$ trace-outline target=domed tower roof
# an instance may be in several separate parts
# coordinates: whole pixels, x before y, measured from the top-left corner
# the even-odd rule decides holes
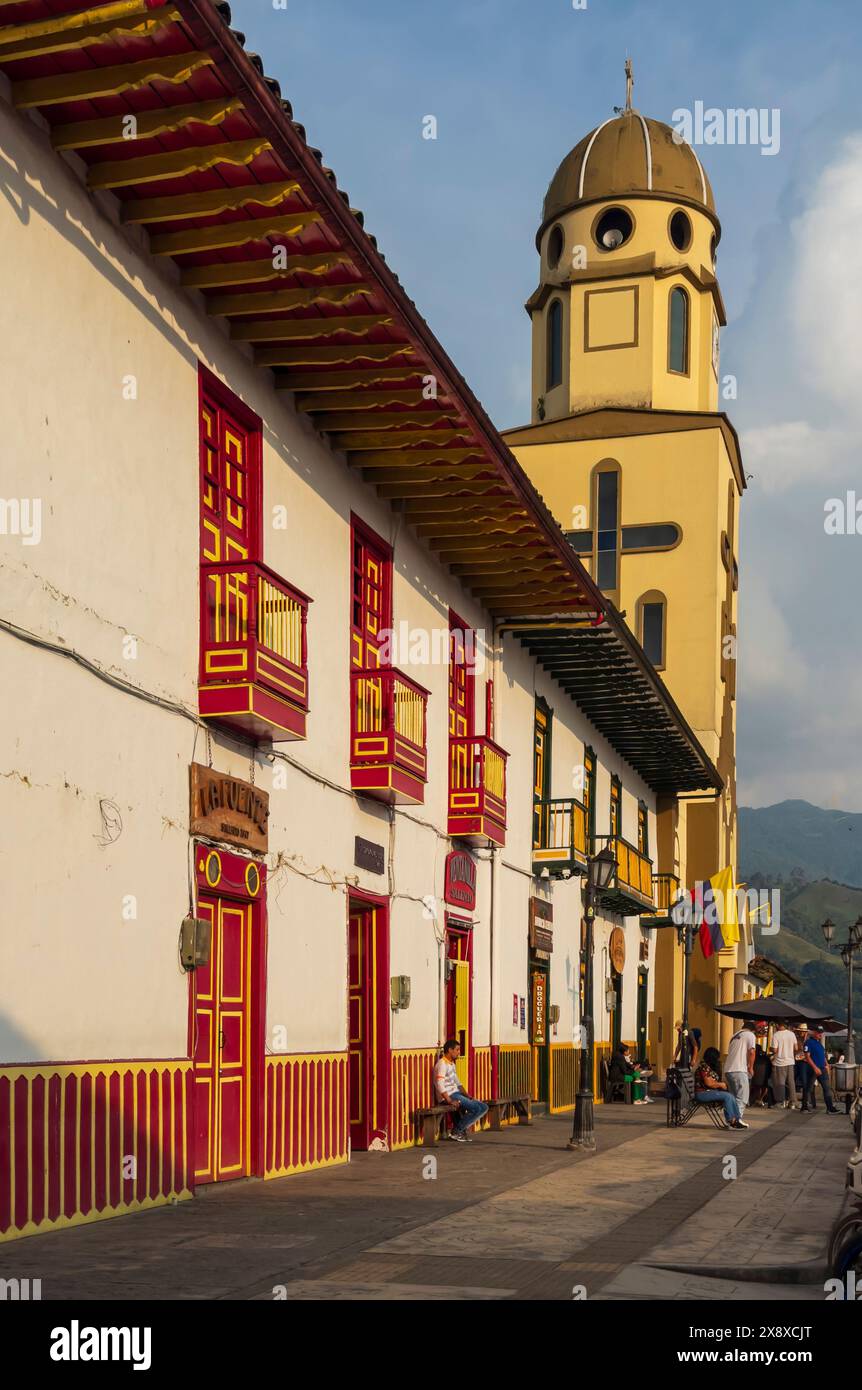
[[[629,108],[595,128],[566,155],[551,181],[544,201],[541,233],[551,220],[580,205],[629,197],[661,198],[693,206],[707,214],[721,234],[711,186],[696,151],[683,141],[669,125],[643,116],[635,109]]]

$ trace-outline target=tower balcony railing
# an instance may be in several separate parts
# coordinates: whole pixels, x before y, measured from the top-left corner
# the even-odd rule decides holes
[[[604,906],[621,915],[637,915],[654,910],[655,904],[653,889],[653,866],[651,860],[621,836],[611,835],[604,838],[614,854],[616,862],[615,870],[606,888],[599,890],[598,896]]]
[[[262,563],[241,561],[201,565],[200,573],[201,635],[200,646],[199,707],[202,717],[238,730],[263,743],[303,739],[306,735],[309,689],[307,658],[307,612],[311,600]]]
[[[449,792],[448,829],[450,836],[464,839],[474,844],[483,844],[488,841],[501,846],[505,843],[506,817],[506,767],[508,754],[487,736],[451,736],[449,742]]]
[[[423,803],[427,773],[427,690],[397,669],[388,667],[351,670],[351,785],[356,792],[390,803]]]
[[[546,872],[552,876],[580,874],[586,871],[588,852],[587,813],[585,806],[575,798],[553,798],[534,801],[533,826],[532,870],[536,875]]]

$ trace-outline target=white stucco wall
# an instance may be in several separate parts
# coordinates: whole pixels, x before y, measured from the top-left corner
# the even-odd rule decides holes
[[[217,373],[264,421],[264,560],[313,599],[308,626],[311,703],[307,741],[282,746],[292,762],[258,756],[255,780],[271,793],[267,1029],[284,1028],[289,1051],[338,1050],[346,1046],[346,884],[391,896],[390,971],[412,977],[412,1006],[392,1018],[392,1047],[432,1046],[440,1030],[439,965],[446,833],[447,665],[407,668],[429,691],[429,772],[424,805],[395,815],[349,794],[349,683],[350,515],[354,511],[395,547],[394,620],[421,629],[446,628],[449,607],[487,633],[489,618],[291,406],[178,284],[172,267],[153,260],[115,225],[112,198],[93,201],[35,124],[11,113],[0,96],[0,271],[5,329],[0,344],[0,407],[5,443],[0,460],[0,497],[40,499],[43,531],[38,546],[0,535],[1,618],[178,708],[175,712],[135,698],[73,662],[0,631],[0,823],[4,825],[0,952],[0,1061],[186,1055],[188,982],[177,962],[177,935],[189,907],[188,766],[207,757],[206,736],[194,723],[198,652],[198,361]],[[623,778],[623,834],[635,841],[638,797],[655,810],[651,792],[509,636],[496,689],[496,738],[509,752],[509,832],[498,877],[496,939],[500,1042],[527,1043],[529,1033],[512,1024],[512,995],[529,997],[527,935],[530,895],[538,891],[554,903],[550,1002],[562,1007],[557,1040],[569,1040],[576,1026],[580,882],[537,886],[530,876],[534,699],[542,693],[554,709],[553,794],[572,794],[571,775],[589,741],[599,756],[596,829],[606,827],[610,774]],[[491,1040],[491,864],[479,853],[473,953],[473,1039],[479,1046]],[[633,1037],[639,924],[629,919],[622,1036]],[[212,733],[213,766],[247,779],[249,755],[228,738]],[[356,834],[387,846],[387,875],[381,878],[353,866]],[[477,732],[484,729],[484,683],[476,680]],[[273,529],[272,508],[287,508],[287,527]],[[601,938],[607,924],[597,923],[597,1023]]]

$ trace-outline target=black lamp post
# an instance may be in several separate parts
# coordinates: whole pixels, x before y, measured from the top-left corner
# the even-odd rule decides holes
[[[592,1152],[596,1149],[594,1126],[594,1097],[592,1081],[594,1041],[593,998],[593,928],[596,898],[607,886],[617,866],[616,855],[607,844],[598,854],[589,858],[587,868],[585,920],[586,924],[583,1014],[581,1020],[583,1045],[581,1050],[580,1083],[576,1098],[572,1134],[567,1148]]]
[[[853,978],[855,953],[862,948],[862,915],[848,928],[848,940],[841,948],[841,959],[848,973],[847,1038],[847,1049],[846,1060],[849,1065],[855,1065],[856,1061],[853,1016]],[[828,949],[832,949],[835,926],[828,917],[821,927]]]

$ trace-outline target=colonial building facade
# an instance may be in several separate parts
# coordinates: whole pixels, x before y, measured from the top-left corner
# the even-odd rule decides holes
[[[99,6],[0,3],[0,117],[3,340],[4,497],[3,596],[2,812],[7,854],[0,947],[0,1239],[36,1233],[187,1198],[203,1183],[285,1175],[415,1143],[414,1112],[431,1101],[431,1065],[445,1036],[462,1041],[462,1081],[480,1098],[528,1094],[555,1111],[573,1106],[584,1017],[595,1018],[595,1084],[603,1056],[621,1039],[646,1052],[656,1041],[656,952],[672,893],[659,874],[662,838],[683,794],[721,792],[724,778],[636,638],[585,566],[403,290],[271,81],[211,0],[124,0]],[[617,862],[596,917],[593,1000],[584,1000],[583,880],[591,854],[609,843]]]

